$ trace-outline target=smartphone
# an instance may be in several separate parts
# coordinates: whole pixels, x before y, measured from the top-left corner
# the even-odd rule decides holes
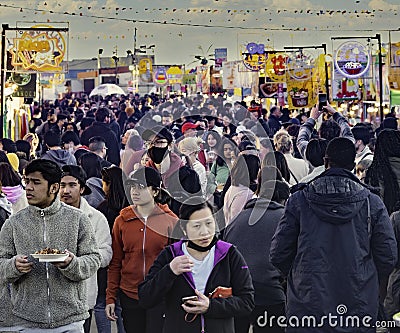
[[[319,93],[318,95],[318,99],[319,111],[324,111],[324,106],[327,106],[327,94],[325,93]]]
[[[194,301],[192,300],[197,301],[198,299],[199,298],[195,295],[196,296],[192,296],[184,297],[182,299],[182,303],[186,303],[186,302],[191,300]]]

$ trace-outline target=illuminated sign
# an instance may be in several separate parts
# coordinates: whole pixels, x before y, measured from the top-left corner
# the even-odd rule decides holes
[[[9,50],[12,56],[11,63],[15,71],[26,71],[49,72],[62,72],[63,70],[61,63],[64,59],[64,55],[66,54],[66,42],[64,36],[65,32],[57,31],[46,31],[39,29],[44,27],[51,28],[50,26],[39,25],[31,28],[37,28],[37,30],[18,32],[20,36],[13,39],[13,44]]]

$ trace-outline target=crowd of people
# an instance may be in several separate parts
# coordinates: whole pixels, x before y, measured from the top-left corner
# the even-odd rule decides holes
[[[351,127],[345,117],[331,105],[294,114],[276,105],[267,110],[254,100],[247,105],[244,101],[231,103],[222,96],[206,97],[199,94],[186,98],[130,95],[97,99],[65,97],[56,101],[33,105],[29,133],[16,141],[0,138],[0,332],[89,333],[94,316],[98,333],[110,333],[114,321],[119,333],[204,332],[248,333],[273,332],[374,332],[393,324],[391,318],[400,311],[400,276],[398,271],[400,195],[400,135],[395,114],[389,114],[378,129],[365,122]],[[44,249],[54,249],[65,255],[61,261],[39,261],[34,254]],[[331,315],[343,316],[339,324],[326,319]],[[399,328],[391,327],[390,332],[399,332]]]

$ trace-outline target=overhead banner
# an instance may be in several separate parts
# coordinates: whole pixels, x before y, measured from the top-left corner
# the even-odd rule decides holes
[[[41,30],[41,28],[54,28],[47,25],[38,25],[31,27],[38,29],[26,31],[22,30],[16,32],[16,37],[12,39],[14,41],[7,50],[11,53],[12,57],[11,64],[15,72],[44,72],[57,73],[67,71],[61,65],[62,61],[68,62],[68,59],[66,59],[67,51],[68,31],[46,30]]]
[[[214,68],[215,70],[219,70],[222,69],[222,63],[227,61],[227,48],[216,48],[215,51],[215,64]]]
[[[210,80],[211,78],[210,87],[210,93],[223,93],[224,91],[222,83],[222,75],[221,71],[212,66],[211,65],[210,72]]]
[[[362,77],[367,75],[370,67],[371,61],[370,51],[368,47],[357,41],[347,41],[339,46],[334,54],[335,76],[343,77],[351,79]]]
[[[196,82],[197,92],[202,92],[200,93],[206,94],[210,93],[210,68],[207,66],[197,66],[196,74],[197,72]]]
[[[222,77],[223,88],[227,90],[231,90],[240,87],[239,76],[238,68],[240,61],[231,61],[227,62],[224,62],[223,65],[223,79]]]
[[[139,74],[140,84],[148,84],[153,82],[153,69],[154,55],[153,57],[147,56],[142,56],[137,58],[138,60],[138,66]]]
[[[170,85],[178,84],[182,84],[183,76],[183,72],[181,66],[172,66],[167,69],[167,73],[168,79]]]

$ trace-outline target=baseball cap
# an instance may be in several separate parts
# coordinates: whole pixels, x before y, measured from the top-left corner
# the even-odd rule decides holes
[[[194,125],[196,124],[189,122],[187,122],[182,125],[181,132],[184,133],[189,129],[197,129],[198,127],[198,125]]]
[[[91,189],[86,185],[87,176],[86,173],[82,167],[75,165],[65,165],[63,166],[62,167],[62,177],[67,176],[71,176],[77,179],[81,186],[85,188],[84,193],[83,191],[82,195],[87,195],[92,193]]]
[[[151,167],[144,167],[137,170],[132,173],[131,174],[126,182],[126,185],[139,184],[141,184],[147,187],[152,186],[157,188],[161,188],[161,181],[162,181],[160,173],[158,171]]]
[[[172,134],[171,133],[166,127],[160,126],[154,126],[154,127],[150,129],[146,129],[142,134],[142,137],[144,141],[148,141],[149,139],[152,135],[156,135],[157,137],[166,139],[169,142],[167,143],[171,143],[173,140]]]

